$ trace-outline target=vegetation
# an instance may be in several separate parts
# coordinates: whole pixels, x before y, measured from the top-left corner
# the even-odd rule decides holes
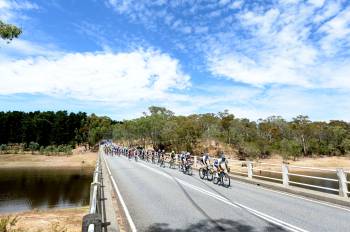
[[[5,40],[10,41],[14,39],[14,38],[18,38],[21,33],[22,33],[22,29],[21,29],[16,26],[11,24],[7,24],[0,20],[0,38]]]
[[[149,107],[150,114],[145,113],[142,117],[132,120],[127,120],[120,124],[114,125],[113,136],[115,140],[123,141],[130,145],[140,145],[151,144],[156,148],[180,151],[182,150],[195,151],[199,143],[208,140],[219,141],[226,144],[237,151],[238,156],[242,159],[251,158],[264,158],[268,157],[272,154],[277,154],[282,155],[285,159],[292,158],[296,159],[301,156],[310,156],[325,155],[329,156],[338,155],[344,155],[350,152],[350,124],[343,121],[317,122],[311,122],[307,116],[297,116],[291,121],[286,121],[282,117],[272,116],[265,119],[261,119],[256,122],[245,119],[240,119],[231,114],[227,110],[216,114],[196,114],[188,116],[174,116],[174,113],[164,108],[158,107]]]
[[[39,144],[42,146],[66,144],[74,145],[77,143],[83,142],[87,132],[83,129],[88,116],[84,113],[72,113],[68,114],[66,111],[50,112],[52,111],[42,112],[37,111],[28,113],[14,111],[12,112],[0,112],[0,144],[19,143],[24,143],[28,145],[31,143],[31,149],[37,149],[38,147],[35,143]]]
[[[0,153],[4,153],[9,150],[17,152],[25,150],[29,150],[33,153],[38,150],[42,153],[49,153],[66,152],[73,147],[77,145],[94,145],[104,138],[111,138],[112,134],[112,126],[117,123],[106,117],[99,117],[93,114],[89,116],[85,113],[67,113],[67,111],[63,111],[51,112],[53,111],[42,112],[38,111],[26,113],[24,112],[14,111],[12,112],[0,112]]]
[[[121,122],[114,121],[107,117],[100,117],[93,114],[89,116],[84,113],[69,113],[65,111],[51,112],[33,112],[27,113],[15,111],[11,112],[0,112],[0,149],[0,153],[31,151],[34,155],[36,153],[47,155],[71,154],[73,148],[76,144],[94,146],[102,139],[113,139],[128,146],[152,146],[156,149],[174,150],[178,152],[184,150],[196,153],[202,152],[219,143],[233,149],[240,159],[255,158],[265,158],[274,154],[281,155],[284,159],[297,158],[303,156],[317,156],[324,155],[329,156],[350,154],[350,123],[336,120],[328,122],[311,122],[307,116],[298,116],[289,121],[277,116],[273,116],[255,121],[243,118],[237,118],[226,110],[218,113],[196,114],[185,116],[175,116],[173,112],[165,108],[153,106],[149,108],[149,113],[144,113],[142,117]],[[13,144],[20,144],[20,146],[13,146]]]

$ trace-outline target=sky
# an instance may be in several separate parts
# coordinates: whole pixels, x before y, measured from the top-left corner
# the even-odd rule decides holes
[[[154,0],[150,1],[136,0],[0,0],[0,20],[18,25],[23,29],[23,34],[12,42],[0,41],[0,111],[67,110],[73,112],[83,111],[108,116],[116,120],[131,119],[139,116],[153,105],[165,107],[180,115],[211,112],[215,113],[227,109],[236,116],[255,120],[274,115],[283,117],[289,120],[298,115],[307,115],[313,120],[350,120],[350,0],[275,0],[271,1],[261,0]]]

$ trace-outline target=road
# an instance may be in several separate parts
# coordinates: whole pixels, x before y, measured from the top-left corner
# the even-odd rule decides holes
[[[215,185],[211,182],[202,180],[198,177],[198,172],[194,171],[194,176],[188,176],[175,169],[161,168],[156,165],[141,161],[136,162],[123,157],[116,157],[104,156],[113,178],[117,185],[137,231],[164,231],[168,232],[195,231],[315,231],[350,231],[350,209],[334,206],[303,198],[270,190],[249,184],[231,180],[231,188],[226,188]]]

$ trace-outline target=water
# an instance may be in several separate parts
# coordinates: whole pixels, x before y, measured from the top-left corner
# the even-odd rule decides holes
[[[0,169],[0,213],[9,212],[15,212],[36,209],[60,208],[84,206],[89,204],[89,197],[90,185],[92,181],[92,170],[68,169],[34,169],[12,168],[10,169]]]

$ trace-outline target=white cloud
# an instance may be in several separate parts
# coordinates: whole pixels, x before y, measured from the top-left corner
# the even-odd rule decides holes
[[[11,57],[26,56],[52,56],[56,57],[57,56],[62,55],[63,52],[58,51],[57,47],[56,46],[52,44],[48,44],[42,45],[37,43],[22,39],[17,39],[8,43],[4,40],[0,40],[0,50],[1,48],[0,60],[11,59]]]
[[[0,19],[6,21],[11,21],[11,22],[24,17],[20,12],[24,10],[37,10],[39,9],[38,5],[35,4],[28,1],[23,0],[19,1],[9,0],[0,0]]]
[[[350,89],[349,79],[350,67],[350,60],[338,58],[338,52],[344,52],[350,45],[350,7],[340,11],[340,7],[319,1],[311,1],[312,4],[289,1],[283,1],[283,5],[275,5],[263,11],[259,8],[241,12],[236,16],[239,20],[241,31],[247,32],[248,36],[239,43],[230,43],[229,39],[213,44],[207,55],[209,69],[214,75],[223,76],[236,81],[258,86],[263,86],[272,84],[300,86],[307,88],[329,88]],[[333,15],[333,18],[322,25],[317,23]],[[324,10],[320,12],[316,9],[326,4]],[[310,23],[316,17],[320,17],[315,24]]]
[[[61,57],[49,58],[41,56],[14,61],[2,61],[0,64],[0,80],[2,84],[0,87],[0,94],[6,94],[27,93],[32,94],[37,93],[56,96],[67,97],[82,100],[90,100],[107,102],[132,103],[143,100],[147,101],[154,100],[165,100],[172,97],[176,98],[175,90],[181,90],[190,86],[190,77],[183,73],[178,61],[172,58],[168,55],[154,50],[139,50],[129,53],[69,53],[65,54]]]
[[[321,28],[320,27],[320,32],[322,32],[326,33],[326,37],[325,35],[321,40],[321,45],[323,50],[329,54],[334,54],[339,51],[343,47],[344,43],[349,43],[348,45],[350,45],[350,39],[349,40],[350,32],[350,6],[343,10],[335,17],[328,21],[327,23],[323,24]]]

